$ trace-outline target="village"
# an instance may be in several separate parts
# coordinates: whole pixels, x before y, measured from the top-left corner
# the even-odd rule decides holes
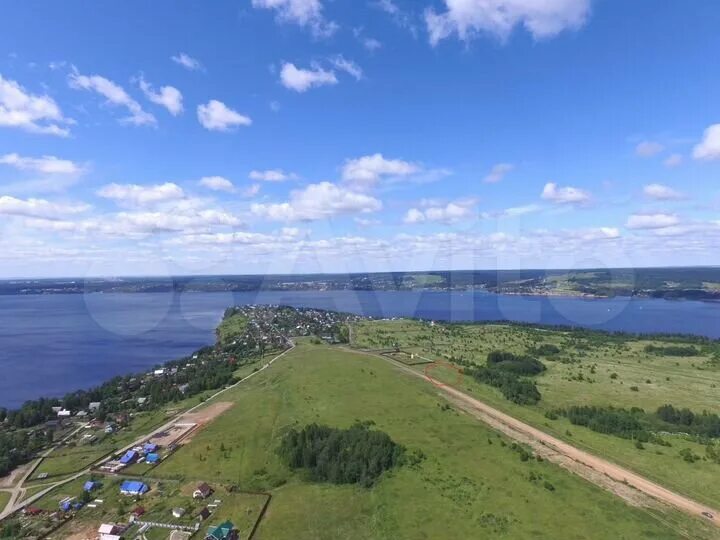
[[[347,340],[345,322],[362,318],[318,309],[299,309],[277,306],[244,306],[227,309],[215,346],[203,348],[185,358],[154,367],[144,373],[120,377],[93,391],[81,392],[50,402],[43,423],[28,430],[45,433],[53,443],[35,460],[18,468],[18,474],[9,476],[7,491],[12,495],[5,508],[0,508],[0,538],[106,540],[149,540],[197,538],[212,540],[247,538],[258,524],[271,497],[267,494],[243,491],[242,486],[210,485],[201,481],[193,483],[153,478],[153,469],[166,461],[203,426],[225,410],[227,404],[217,402],[205,407],[204,401],[260,369],[265,358],[271,358],[291,346],[290,337],[312,336],[332,344]],[[13,430],[7,416],[0,429]]]

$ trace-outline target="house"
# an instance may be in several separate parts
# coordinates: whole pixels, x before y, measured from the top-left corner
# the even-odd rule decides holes
[[[210,496],[213,491],[211,487],[206,483],[201,483],[196,489],[193,493],[193,498],[198,499],[204,499]]]
[[[134,450],[129,450],[120,458],[119,462],[124,465],[128,465],[133,463],[137,460],[138,456],[138,453]]]
[[[57,416],[61,418],[68,418],[71,416],[72,412],[66,409],[61,409],[61,410],[57,412]]]
[[[161,369],[163,368],[154,370],[153,374],[156,376],[161,376],[165,374],[165,369]]]
[[[83,487],[83,491],[88,492],[90,492],[100,487],[100,483],[93,481],[86,481]]]
[[[77,412],[75,416],[79,418],[84,418],[88,416],[88,412],[84,410],[81,410]]]
[[[177,507],[172,509],[172,513],[173,517],[177,518],[181,518],[185,513],[185,509],[180,507]]]
[[[150,453],[145,456],[146,463],[151,464],[155,464],[159,462],[160,460],[160,455],[156,453]]]
[[[121,494],[126,495],[138,496],[143,494],[149,491],[148,485],[138,481],[124,481],[121,485],[120,490]]]
[[[101,406],[101,402],[90,402],[88,406],[88,408],[90,412],[94,412],[98,410],[100,407]]]
[[[24,512],[26,515],[35,516],[39,515],[44,511],[41,509],[33,506],[29,506],[24,509]]]
[[[234,527],[233,522],[227,521],[217,526],[211,526],[208,530],[205,540],[238,540],[238,534]]]
[[[157,448],[158,450],[158,445],[150,442],[143,444],[143,452],[147,454],[147,453],[151,453],[156,452]]]
[[[208,507],[204,507],[198,514],[198,518],[203,521],[207,520],[210,517],[211,513]]]
[[[146,397],[138,397],[137,399],[137,403],[140,405],[144,405],[147,402],[148,398]]]
[[[140,506],[138,506],[132,511],[132,515],[136,518],[138,518],[145,514],[146,511],[144,507]]]
[[[118,540],[122,539],[121,534],[124,530],[123,528],[113,524],[103,524],[99,527],[98,532],[100,540]]]

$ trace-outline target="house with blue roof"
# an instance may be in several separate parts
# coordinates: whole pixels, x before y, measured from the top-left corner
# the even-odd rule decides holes
[[[145,443],[143,447],[143,451],[147,454],[156,452],[158,448],[158,445],[153,443]]]
[[[157,453],[148,453],[146,456],[146,462],[149,464],[155,464],[159,462],[160,460],[160,455]]]
[[[119,462],[124,465],[128,465],[133,463],[137,460],[138,456],[137,452],[133,450],[129,450],[120,458]]]
[[[100,483],[93,481],[86,481],[83,487],[83,491],[88,492],[90,492],[100,487]]]
[[[133,481],[127,480],[122,483],[120,489],[121,494],[126,495],[135,496],[139,496],[149,491],[149,487],[145,484],[141,482],[137,481]]]

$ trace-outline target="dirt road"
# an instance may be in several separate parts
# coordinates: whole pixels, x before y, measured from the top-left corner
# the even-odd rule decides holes
[[[663,503],[692,516],[698,517],[720,528],[720,514],[717,510],[674,492],[627,469],[571,445],[498,410],[450,386],[442,384],[426,375],[387,357],[353,349],[346,350],[381,358],[404,372],[431,382],[437,386],[439,392],[455,405],[487,424],[517,441],[532,447],[536,453],[572,472],[621,497],[632,505],[650,507]]]

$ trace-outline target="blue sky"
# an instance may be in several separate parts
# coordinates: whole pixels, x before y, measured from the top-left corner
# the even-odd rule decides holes
[[[720,75],[715,58],[720,47],[720,6],[717,2],[548,0],[541,5],[531,0],[249,0],[204,2],[105,2],[100,10],[85,2],[26,1],[6,5],[0,27],[0,271],[2,277],[441,269],[716,264],[720,245]]]

